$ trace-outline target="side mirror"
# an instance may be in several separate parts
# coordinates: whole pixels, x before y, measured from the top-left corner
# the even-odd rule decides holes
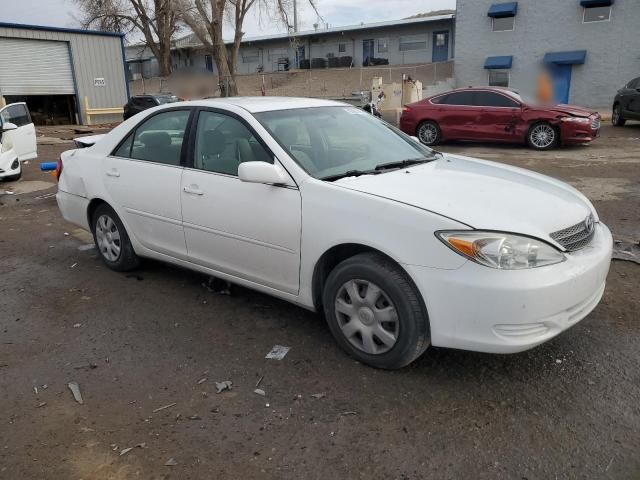
[[[18,128],[15,124],[8,122],[2,124],[2,132],[6,132],[8,131],[15,130]]]
[[[421,144],[421,143],[418,137],[416,136],[410,136],[410,138],[416,142]]]
[[[249,162],[239,163],[238,175],[241,181],[253,183],[271,184],[278,185],[286,184],[288,180],[287,176],[281,167],[274,164],[258,161],[253,161]]]

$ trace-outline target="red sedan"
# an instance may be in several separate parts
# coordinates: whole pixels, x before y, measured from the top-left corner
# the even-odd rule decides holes
[[[562,145],[587,143],[595,139],[599,134],[601,119],[597,112],[570,105],[535,105],[527,102],[516,92],[510,89],[490,87],[458,89],[436,95],[404,107],[399,126],[405,133],[417,136],[421,142],[427,145],[434,145],[445,140],[482,141],[527,144],[533,149],[544,150]]]

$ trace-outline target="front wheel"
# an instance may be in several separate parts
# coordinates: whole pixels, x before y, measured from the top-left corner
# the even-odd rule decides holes
[[[527,135],[527,141],[530,147],[537,150],[547,150],[556,147],[559,142],[559,135],[557,130],[553,126],[546,122],[538,122],[531,126]]]
[[[433,146],[440,142],[441,138],[441,131],[437,123],[433,121],[426,121],[421,123],[418,127],[416,131],[416,135],[420,141],[422,143],[428,146]]]
[[[96,209],[93,215],[92,226],[95,243],[102,259],[107,266],[113,270],[118,271],[131,271],[140,265],[140,259],[135,252],[123,224],[113,209],[106,204],[101,204]]]
[[[625,125],[626,121],[627,120],[623,118],[621,114],[621,110],[620,105],[615,105],[612,112],[612,124],[617,127],[621,127]]]
[[[429,321],[419,293],[413,283],[404,271],[387,257],[374,253],[363,253],[350,258],[337,265],[327,279],[323,294],[324,313],[331,331],[341,348],[358,360],[373,367],[388,369],[397,369],[407,365],[419,357],[426,349],[430,342]]]

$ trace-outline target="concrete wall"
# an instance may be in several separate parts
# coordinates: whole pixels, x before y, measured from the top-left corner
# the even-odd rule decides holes
[[[573,66],[570,94],[570,102],[593,107],[610,107],[616,91],[631,79],[640,75],[640,0],[616,0],[613,5],[610,21],[583,24],[583,8],[578,0],[519,0],[514,32],[492,32],[491,18],[487,16],[490,5],[504,0],[457,0],[455,73],[457,86],[482,86],[488,84],[488,73],[483,67],[486,57],[490,56],[513,55],[513,64],[510,74],[510,86],[517,89],[529,90],[547,52],[582,50],[587,50],[586,64]]]
[[[0,37],[27,38],[68,42],[70,47],[72,66],[76,84],[77,106],[80,111],[83,124],[86,120],[84,109],[84,96],[88,97],[90,108],[100,108],[121,107],[128,101],[128,89],[125,74],[123,52],[121,37],[117,35],[102,35],[82,33],[76,31],[64,29],[54,29],[48,30],[33,28],[0,26]],[[117,121],[122,119],[121,115],[100,115],[92,118],[92,122],[101,123]],[[105,78],[105,87],[94,86],[94,78]]]

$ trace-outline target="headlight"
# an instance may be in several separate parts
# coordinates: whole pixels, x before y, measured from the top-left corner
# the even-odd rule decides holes
[[[476,262],[491,268],[510,270],[533,268],[559,263],[565,260],[565,256],[553,247],[541,241],[523,236],[497,232],[469,231],[442,231],[436,233],[439,239],[456,252]]]
[[[582,123],[588,124],[592,122],[589,118],[581,117],[563,117],[562,116],[561,121],[565,122]]]

